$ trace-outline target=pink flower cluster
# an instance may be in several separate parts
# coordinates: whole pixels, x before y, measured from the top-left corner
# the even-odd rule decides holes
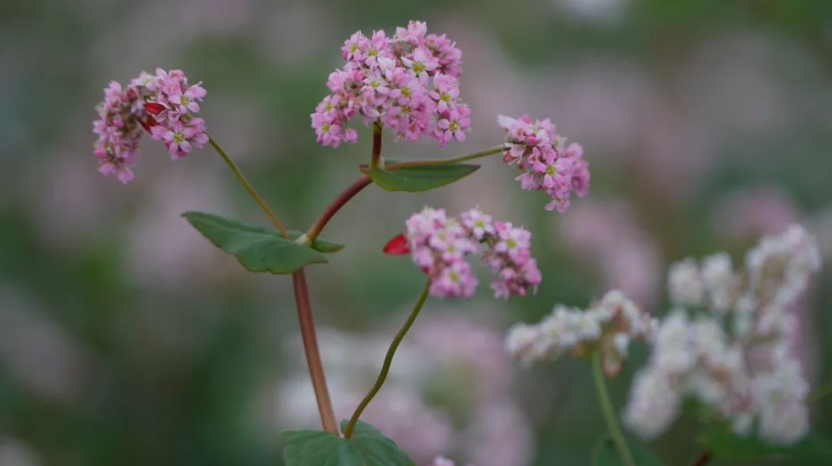
[[[482,260],[499,277],[490,284],[497,298],[507,298],[513,294],[525,296],[529,289],[536,289],[542,278],[535,259],[531,257],[530,248],[531,233],[523,228],[515,227],[510,223],[495,221],[478,209],[472,209],[461,214],[459,219],[448,217],[443,209],[435,209],[427,207],[407,220],[407,237],[414,262],[432,278],[431,294],[438,297],[471,297],[476,289],[478,282],[469,263],[465,261],[465,256],[480,252],[480,246],[485,244],[486,250],[482,252]]]
[[[556,133],[556,127],[549,119],[541,120],[532,120],[527,114],[517,119],[501,115],[497,118],[499,123],[507,132],[507,149],[504,156],[504,161],[509,164],[516,164],[524,174],[517,177],[523,190],[537,190],[546,192],[552,199],[546,206],[547,211],[556,209],[561,213],[565,212],[570,203],[570,198],[573,191],[578,197],[583,197],[588,193],[590,178],[588,163],[583,157],[583,150],[580,144],[574,143],[566,145],[566,139]]]
[[[443,148],[452,138],[463,142],[470,127],[470,108],[460,100],[458,79],[461,73],[461,52],[446,35],[428,34],[425,22],[411,21],[406,28],[398,27],[394,36],[388,37],[383,30],[375,31],[369,39],[359,31],[353,34],[345,43],[342,50],[346,65],[330,74],[327,84],[331,91],[316,108],[311,117],[318,141],[322,145],[336,147],[342,142],[356,143],[357,131],[344,126],[359,113],[366,123],[389,127],[395,131],[398,139],[413,141],[424,135],[435,137]]]
[[[198,102],[204,98],[206,91],[200,84],[189,85],[187,78],[181,70],[165,71],[158,68],[155,76],[144,72],[130,82],[126,88],[113,80],[105,90],[105,99],[96,107],[100,118],[93,123],[94,132],[98,137],[94,147],[94,153],[99,159],[101,173],[108,176],[115,176],[123,183],[128,183],[134,178],[131,168],[137,161],[139,142],[144,130],[150,132],[153,138],[164,142],[173,160],[181,159],[195,147],[200,148],[208,141],[204,120],[194,116],[200,109]]]

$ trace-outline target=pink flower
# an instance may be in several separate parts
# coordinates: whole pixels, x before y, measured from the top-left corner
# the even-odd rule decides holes
[[[435,137],[443,147],[450,139],[463,141],[470,126],[470,110],[459,98],[458,78],[460,70],[459,52],[454,43],[442,35],[426,34],[426,23],[412,22],[405,28],[397,28],[395,36],[391,38],[383,31],[376,31],[369,39],[358,31],[347,40],[341,50],[347,64],[330,74],[327,84],[331,92],[317,107],[311,118],[319,144],[336,147],[342,142],[357,142],[356,132],[344,128],[359,113],[367,126],[378,123],[393,130],[398,139],[414,141],[424,136]]]
[[[429,73],[434,71],[439,67],[438,59],[434,57],[431,51],[425,47],[421,46],[415,48],[415,49],[411,56],[406,56],[402,57],[402,61],[407,69],[423,82],[427,81],[429,77]]]
[[[164,141],[174,161],[183,157],[195,147],[199,148],[208,141],[204,120],[192,116],[200,111],[198,103],[208,92],[199,84],[189,85],[187,78],[181,70],[166,71],[158,68],[155,75],[144,72],[132,79],[126,89],[116,82],[111,82],[105,90],[104,101],[98,105],[99,120],[93,122],[93,130],[98,138],[94,147],[94,154],[99,160],[99,171],[106,176],[116,176],[123,184],[131,181],[134,175],[130,167],[136,165],[140,138],[145,131],[150,132],[155,139]]]
[[[438,297],[450,296],[467,298],[472,296],[475,291],[479,281],[473,275],[470,264],[464,261],[455,261],[442,269],[439,274],[431,283],[431,294]]]
[[[472,209],[460,215],[461,221],[447,217],[444,210],[427,208],[407,220],[407,236],[412,259],[432,279],[431,294],[438,297],[470,297],[479,283],[465,259],[468,255],[480,253],[480,244],[488,248],[482,255],[482,259],[498,277],[491,285],[497,298],[506,298],[513,294],[525,296],[529,289],[536,289],[542,277],[530,252],[530,233],[525,229],[513,227],[510,223],[493,222],[490,216],[477,209]]]
[[[477,208],[466,211],[461,214],[462,224],[465,228],[472,232],[473,236],[477,241],[481,241],[487,236],[491,236],[495,235],[495,229],[492,218],[490,215],[485,214]]]
[[[208,142],[208,136],[205,132],[204,120],[200,118],[194,118],[187,120],[177,120],[166,126],[158,126],[154,128],[152,132],[154,139],[158,139],[163,140],[171,156],[172,160],[178,160],[186,156],[194,147],[201,148],[204,144]]]
[[[503,160],[508,164],[515,164],[523,173],[516,178],[521,184],[523,190],[537,190],[546,192],[552,200],[546,206],[547,210],[557,210],[561,213],[565,212],[569,205],[572,192],[581,198],[588,193],[590,180],[589,164],[583,158],[583,148],[578,144],[571,144],[566,147],[566,140],[556,133],[556,126],[549,120],[533,120],[526,115],[516,119],[500,115],[497,123],[506,130],[506,149]]]
[[[187,88],[184,92],[179,92],[171,95],[169,98],[171,102],[180,107],[182,115],[187,111],[194,113],[198,113],[200,108],[197,102],[202,100],[207,93],[207,92],[200,84],[196,84]]]
[[[436,134],[439,141],[440,147],[444,147],[450,139],[455,139],[463,143],[466,139],[466,131],[470,125],[470,119],[468,116],[469,112],[466,107],[459,107],[459,110],[451,110],[446,117],[440,119],[437,124]]]

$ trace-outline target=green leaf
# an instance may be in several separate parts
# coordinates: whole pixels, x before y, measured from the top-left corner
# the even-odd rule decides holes
[[[282,434],[285,445],[283,455],[286,466],[414,466],[413,461],[390,440],[369,424],[359,421],[356,425],[353,435],[350,439],[341,438],[327,432],[315,430],[305,430],[287,431]],[[342,424],[342,430],[346,428],[346,420]]]
[[[737,435],[724,428],[716,428],[699,436],[699,443],[705,448],[713,452],[715,457],[722,459],[740,461],[753,461],[765,459],[782,458],[798,461],[802,464],[832,464],[832,440],[813,433],[808,435],[800,441],[791,445],[773,445],[762,439],[755,437],[745,437]]]
[[[598,441],[593,449],[591,465],[595,466],[624,466],[621,460],[612,438],[607,434]],[[637,442],[628,438],[627,445],[637,466],[664,466],[664,464],[643,447],[644,446]]]
[[[246,224],[212,214],[201,212],[187,212],[182,215],[201,233],[216,246],[224,251],[237,257],[238,261],[248,270],[254,272],[268,272],[276,274],[289,274],[307,265],[328,262],[325,256],[311,247],[299,244],[284,238],[278,232],[255,226]]]
[[[462,164],[450,164],[446,165],[408,167],[390,171],[378,169],[368,169],[367,174],[374,182],[385,190],[392,191],[420,192],[437,188],[452,183],[469,175],[478,169],[480,165]]]

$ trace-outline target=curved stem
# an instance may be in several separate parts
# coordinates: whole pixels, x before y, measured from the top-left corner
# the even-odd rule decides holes
[[[403,338],[412,326],[429,294],[431,282],[429,279],[416,302],[413,309],[407,319],[394,338],[386,354],[381,371],[375,383],[368,393],[360,403],[353,414],[345,431],[345,437],[350,438],[354,430],[356,424],[362,413],[382,387],[386,379],[396,351]]]
[[[239,168],[231,159],[225,151],[213,138],[209,136],[209,142],[213,148],[217,151],[235,175],[239,181],[267,215],[275,226],[284,237],[288,238],[288,234],[285,228],[279,220],[276,215],[248,180],[242,173]]]
[[[702,450],[697,456],[691,464],[691,466],[705,466],[709,462],[712,457],[712,452],[706,450]]]
[[[308,366],[317,402],[322,423],[324,429],[338,436],[338,427],[328,389],[317,341],[315,326],[309,299],[308,288],[304,270],[300,269],[293,274],[293,282],[301,333]]]
[[[503,152],[507,149],[505,145],[499,145],[486,150],[462,156],[442,159],[408,161],[391,164],[385,168],[388,170],[395,170],[399,168],[422,166],[435,166],[463,162],[469,160],[480,158]]]
[[[331,202],[307,232],[305,236],[308,241],[313,242],[321,232],[332,217],[352,198],[371,183],[371,179],[365,174],[349,186],[337,197]]]
[[[370,167],[373,168],[384,168],[383,163],[381,158],[382,136],[382,126],[377,122],[373,124],[373,143]]]
[[[625,439],[616,419],[615,412],[608,393],[605,382],[600,351],[596,351],[592,357],[592,368],[597,392],[602,411],[610,434],[618,452],[620,458],[625,466],[635,466],[635,463],[627,445]]]

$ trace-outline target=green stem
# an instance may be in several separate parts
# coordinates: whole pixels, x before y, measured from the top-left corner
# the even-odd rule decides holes
[[[239,181],[267,215],[271,221],[284,237],[288,238],[288,232],[279,220],[276,215],[240,170],[238,166],[231,159],[225,151],[213,138],[209,136],[209,142],[213,148],[217,151],[232,171]]]
[[[375,383],[368,393],[360,403],[353,414],[344,433],[345,438],[351,438],[356,424],[362,413],[382,387],[388,375],[396,350],[406,334],[412,326],[429,294],[431,282],[429,279],[417,300],[411,313],[394,338],[386,354],[381,371]]]
[[[507,149],[505,145],[501,145],[479,152],[462,156],[442,159],[408,161],[387,165],[386,170],[394,170],[400,168],[423,166],[436,166],[457,163],[484,157],[503,152]]]
[[[808,395],[808,401],[810,404],[815,403],[819,401],[823,398],[827,396],[832,394],[832,381],[828,381],[813,392]]]
[[[636,466],[632,455],[627,445],[623,434],[618,424],[614,410],[606,387],[602,364],[602,356],[600,351],[595,351],[592,357],[592,368],[597,392],[603,415],[607,424],[609,432],[624,466]]]

